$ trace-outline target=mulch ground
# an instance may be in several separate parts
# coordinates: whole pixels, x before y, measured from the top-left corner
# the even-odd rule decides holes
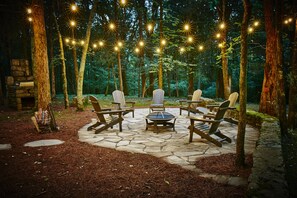
[[[74,107],[64,110],[63,105],[58,103],[53,106],[57,122],[61,129],[57,132],[40,134],[36,132],[30,118],[33,114],[32,110],[19,112],[1,107],[0,116],[0,144],[10,143],[13,149],[0,151],[0,197],[229,197],[245,197],[246,187],[236,187],[217,183],[209,179],[202,178],[197,174],[176,165],[169,164],[158,158],[149,155],[128,153],[94,146],[78,141],[77,132],[80,128],[90,122],[91,118],[95,118],[95,114],[88,109],[78,113]],[[211,173],[237,175],[248,177],[252,161],[248,160],[248,167],[244,169],[239,169],[234,166],[234,155],[203,158],[195,164],[204,171]],[[42,139],[58,139],[66,142],[62,145],[32,148],[22,146],[27,142]]]

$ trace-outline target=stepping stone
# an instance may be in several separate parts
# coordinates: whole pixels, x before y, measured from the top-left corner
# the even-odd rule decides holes
[[[60,140],[54,139],[49,139],[47,140],[40,140],[29,142],[25,144],[24,145],[24,146],[31,147],[49,146],[57,145],[62,144],[65,142]]]
[[[11,144],[0,144],[0,150],[7,150],[11,149]]]

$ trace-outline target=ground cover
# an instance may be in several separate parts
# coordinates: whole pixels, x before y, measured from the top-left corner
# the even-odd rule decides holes
[[[77,112],[74,106],[64,111],[62,100],[55,100],[53,107],[58,124],[61,128],[59,132],[40,134],[36,133],[30,119],[32,111],[17,112],[13,110],[1,108],[0,115],[0,144],[11,143],[13,149],[0,151],[0,197],[31,197],[35,196],[44,197],[139,197],[244,197],[246,193],[246,187],[237,187],[219,184],[211,180],[199,177],[199,175],[175,165],[168,164],[160,159],[147,155],[127,153],[93,146],[78,141],[77,134],[78,129],[90,122],[94,115],[91,111],[91,107],[87,106],[85,112]],[[224,156],[205,158],[196,163],[203,171],[211,173],[237,175],[248,177],[251,165],[251,156],[248,156],[248,167],[239,171],[231,160],[234,156]],[[40,139],[59,139],[66,142],[61,145],[46,147],[31,148],[22,146],[27,142]],[[98,96],[104,106],[109,106],[111,100],[102,96]],[[145,107],[150,101],[146,99],[138,99],[139,106]],[[176,99],[171,99],[172,106],[176,104]],[[133,100],[138,98],[126,98]]]

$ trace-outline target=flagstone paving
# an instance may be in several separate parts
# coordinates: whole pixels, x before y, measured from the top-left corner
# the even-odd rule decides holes
[[[150,112],[147,108],[145,109],[135,109],[135,118],[132,118],[132,114],[128,114],[124,116],[124,120],[122,126],[124,131],[120,132],[117,124],[112,128],[95,135],[94,131],[87,131],[87,127],[96,121],[95,114],[92,122],[81,128],[78,132],[79,140],[97,146],[135,153],[140,153],[152,155],[163,159],[169,163],[179,165],[184,168],[194,171],[200,174],[200,176],[211,178],[221,183],[225,183],[233,185],[243,185],[247,184],[247,179],[240,178],[221,175],[216,175],[204,173],[198,168],[194,164],[197,158],[224,154],[236,152],[236,138],[238,126],[227,122],[222,122],[219,128],[226,135],[232,139],[232,143],[223,142],[223,147],[218,147],[215,145],[195,134],[194,134],[192,143],[189,143],[189,133],[188,126],[190,125],[190,121],[187,117],[187,113],[179,115],[179,108],[167,108],[166,111],[176,116],[175,131],[170,128],[160,129],[158,133],[154,132],[152,129],[146,130],[145,116]],[[246,153],[253,153],[259,133],[257,129],[249,125],[246,126],[245,145],[245,149]]]

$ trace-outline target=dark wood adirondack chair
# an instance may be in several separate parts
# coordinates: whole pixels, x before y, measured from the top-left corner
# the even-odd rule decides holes
[[[189,142],[192,142],[194,132],[204,138],[211,142],[220,147],[222,147],[222,143],[211,136],[211,135],[215,135],[223,139],[221,140],[224,141],[231,143],[231,139],[223,134],[221,132],[218,128],[220,124],[224,119],[224,115],[228,108],[230,102],[231,101],[227,100],[220,105],[214,119],[205,119],[194,117],[190,117],[191,124],[188,128],[190,133]],[[194,122],[198,121],[198,123]]]
[[[89,99],[90,99],[94,109],[94,111],[97,115],[98,118],[96,123],[92,125],[87,128],[88,131],[94,129],[96,134],[100,132],[109,128],[113,128],[114,125],[119,124],[119,130],[122,131],[122,124],[123,118],[122,116],[124,112],[124,110],[113,110],[106,108],[101,108],[98,99],[94,96],[90,96]],[[110,115],[108,116],[103,116],[105,115]]]
[[[113,91],[112,95],[113,95],[114,102],[111,103],[116,104],[118,109],[120,110],[124,110],[123,116],[124,115],[128,113],[132,112],[132,116],[134,119],[134,108],[135,102],[129,101],[126,102],[125,99],[124,93],[122,91],[117,90]],[[130,105],[127,105],[128,104]]]
[[[228,109],[224,116],[224,121],[230,122],[230,123],[234,124],[238,124],[238,121],[232,118],[231,115],[231,111],[236,109],[235,106],[236,102],[238,98],[238,94],[237,92],[233,92],[229,97],[228,99],[230,102]],[[210,112],[206,113],[208,114],[203,115],[203,118],[207,118],[212,119],[215,117],[215,112],[217,111],[217,107],[219,107],[219,104],[210,104],[205,106],[210,109]]]

